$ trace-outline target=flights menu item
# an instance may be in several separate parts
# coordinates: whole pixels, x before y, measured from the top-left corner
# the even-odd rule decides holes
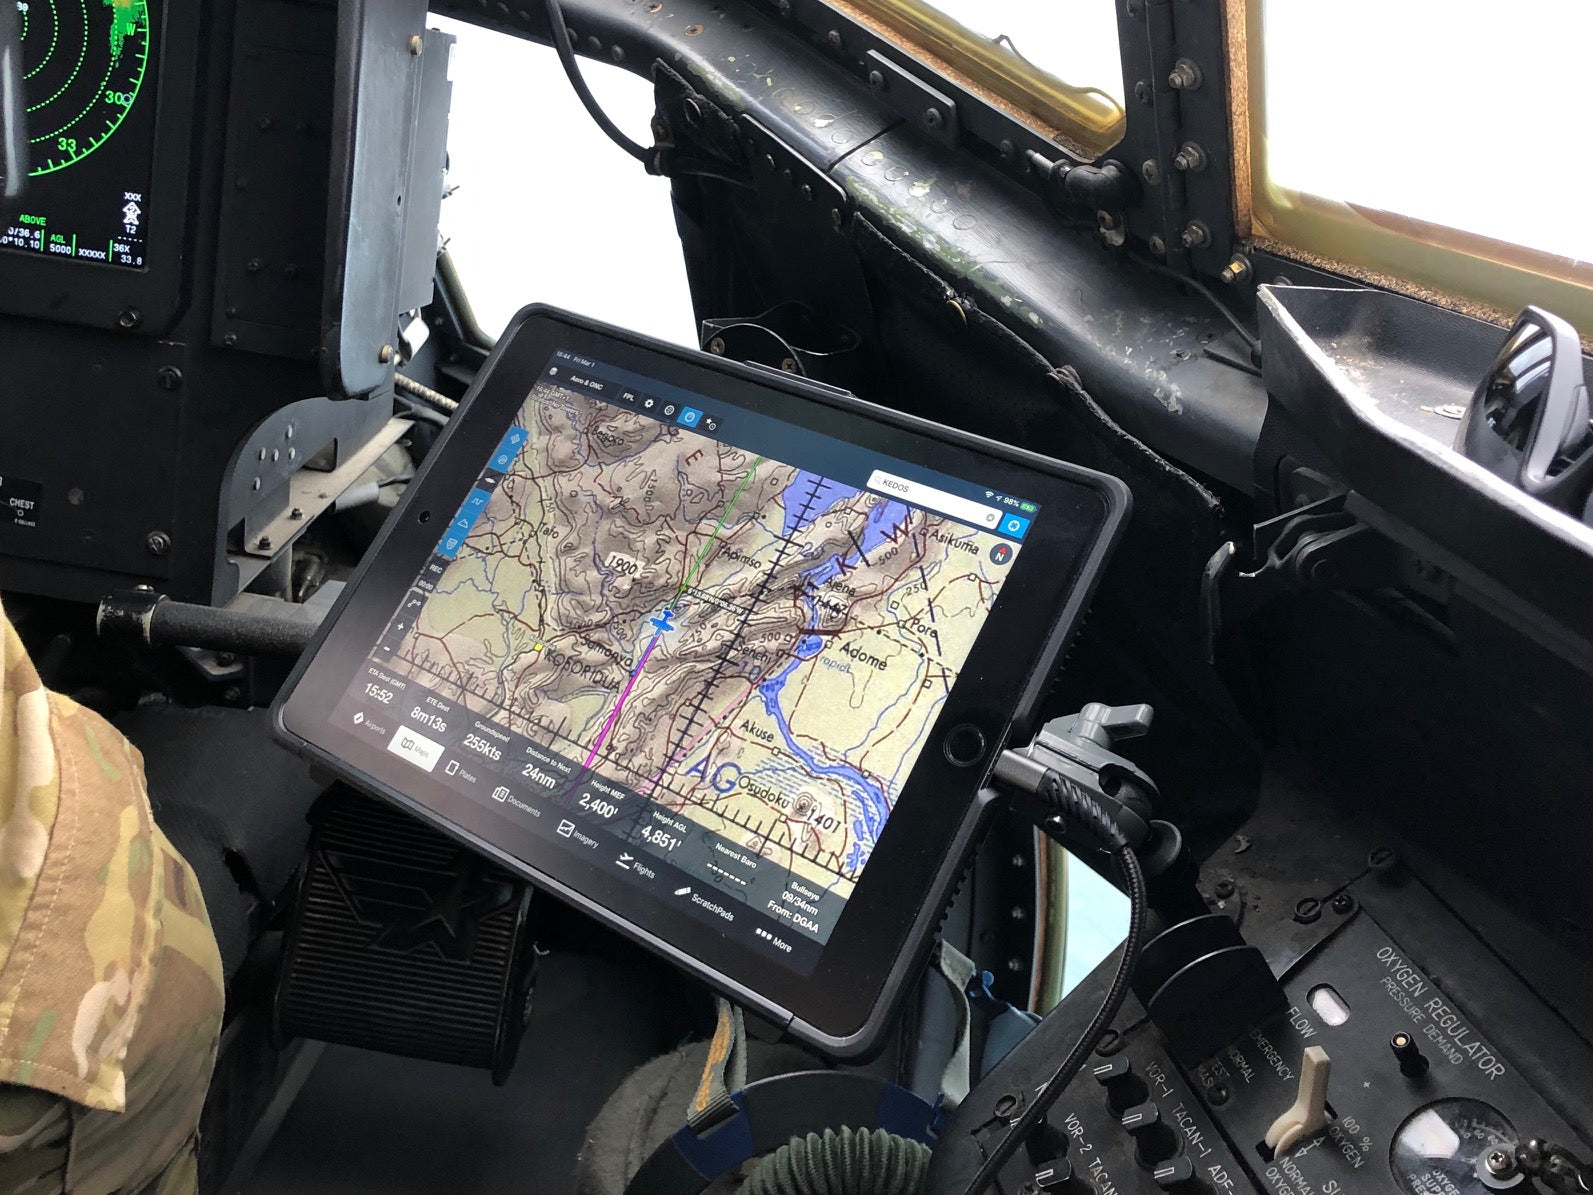
[[[346,641],[334,696],[320,695],[318,715],[362,773],[546,880],[571,867],[589,879],[570,886],[626,925],[692,954],[695,962],[776,1009],[792,1009],[791,990],[837,969],[837,959],[873,938],[874,950],[907,946],[866,932],[879,910],[847,912],[866,892],[899,891],[912,855],[938,842],[960,851],[970,839],[979,780],[1013,711],[991,719],[988,698],[963,682],[1010,585],[1034,591],[1028,555],[1048,525],[1087,513],[1094,523],[1076,546],[1097,553],[1122,505],[1111,486],[1091,486],[1082,511],[1075,481],[1053,511],[1056,480],[952,450],[967,471],[930,467],[897,426],[876,447],[841,434],[869,408],[832,396],[716,393],[707,371],[688,389],[675,361],[534,315],[513,397],[494,429],[481,428],[480,399],[460,409],[485,449],[451,479],[460,498],[395,520],[415,542],[407,572],[390,571],[384,604],[365,607],[365,630]],[[962,781],[954,817],[901,834],[899,820],[928,814],[923,776],[950,772]],[[887,923],[913,922],[927,891],[905,891]],[[832,1045],[859,1027],[841,1020],[812,1035]],[[946,858],[916,861],[928,890]],[[506,376],[506,347],[480,387]],[[739,957],[759,962],[745,973],[724,964]]]

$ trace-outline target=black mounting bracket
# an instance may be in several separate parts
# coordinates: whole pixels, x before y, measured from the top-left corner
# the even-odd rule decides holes
[[[821,168],[800,154],[756,118],[744,114],[739,122],[750,149],[753,184],[761,205],[772,220],[777,221],[793,243],[804,247],[793,270],[792,298],[809,304],[847,328],[872,327],[873,316],[861,265],[850,241],[850,223],[854,205],[844,188]]]
[[[911,123],[948,149],[956,149],[961,138],[957,104],[948,94],[931,86],[919,77],[876,50],[869,50],[865,56],[870,87],[888,108]]]

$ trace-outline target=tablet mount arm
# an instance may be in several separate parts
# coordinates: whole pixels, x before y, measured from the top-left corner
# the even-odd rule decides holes
[[[1003,752],[994,769],[995,781],[1048,833],[1081,858],[1106,873],[1104,839],[1079,818],[1062,816],[1043,797],[1046,787],[1059,783],[1080,789],[1110,817],[1114,827],[1127,840],[1143,870],[1152,932],[1134,974],[1133,991],[1179,1061],[1191,1066],[1234,1040],[1250,1027],[1285,1009],[1289,1003],[1258,948],[1246,943],[1232,918],[1211,912],[1197,888],[1198,869],[1177,827],[1152,816],[1157,787],[1142,770],[1113,751],[1117,742],[1146,733],[1153,717],[1151,707],[1088,705],[1077,714],[1048,722],[1027,748]]]
[[[1030,1055],[1056,1039],[1052,1023],[1066,1005],[1058,1006],[944,1125],[927,1186],[930,1195],[984,1195],[1000,1178],[1003,1189],[1077,1191],[1066,1156],[1067,1142],[1046,1116],[1122,1007],[1128,985],[1179,1061],[1192,1065],[1288,1005],[1284,993],[1259,951],[1244,941],[1232,919],[1210,912],[1196,886],[1198,870],[1176,826],[1152,817],[1156,786],[1144,772],[1112,750],[1118,741],[1146,733],[1153,717],[1149,705],[1111,707],[1092,703],[1075,715],[1049,722],[1027,748],[1003,752],[994,769],[995,782],[1047,833],[1097,869],[1110,854],[1131,900],[1129,929],[1107,997],[1085,1031],[1055,1070]],[[1028,1074],[1050,1073],[1031,1100],[1002,1095],[1014,1066]],[[1003,1099],[1024,1109],[1016,1118],[1003,1109]],[[1147,921],[1155,935],[1144,941]]]
[[[1196,887],[1198,871],[1177,827],[1152,816],[1159,789],[1143,770],[1113,750],[1119,742],[1147,734],[1154,715],[1150,705],[1109,706],[1092,702],[1077,713],[1048,722],[1026,748],[1004,751],[994,767],[993,778],[1011,797],[1016,808],[1067,849],[1115,881],[1109,862],[1109,847],[1100,830],[1060,812],[1039,796],[1048,771],[1083,790],[1104,812],[1138,858],[1144,874],[1151,911],[1168,925],[1209,912]]]

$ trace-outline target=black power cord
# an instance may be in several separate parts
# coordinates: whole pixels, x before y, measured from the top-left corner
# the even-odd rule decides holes
[[[1068,1086],[1123,1005],[1142,948],[1148,903],[1142,868],[1127,839],[1096,800],[1053,770],[1045,771],[1035,794],[1054,815],[1054,820],[1073,824],[1089,833],[1111,850],[1130,902],[1129,926],[1119,963],[1107,995],[1086,1030],[1023,1113],[1016,1120],[970,1182],[965,1195],[982,1195]]]
[[[645,166],[652,167],[653,151],[628,138],[602,108],[581,74],[581,67],[575,59],[575,46],[570,45],[570,28],[564,22],[564,11],[557,0],[542,0],[553,35],[553,48],[559,51],[559,63],[586,112],[609,137],[612,142]]]
[[[1170,267],[1131,253],[1127,256],[1139,265],[1189,288],[1202,297],[1218,311],[1247,345],[1253,354],[1260,354],[1261,342],[1257,335],[1249,330],[1231,308],[1224,303],[1211,289],[1193,277],[1179,272]]]
[[[582,104],[601,130],[625,152],[643,164],[650,174],[666,174],[670,178],[691,177],[712,180],[749,190],[756,188],[750,181],[681,159],[666,160],[655,148],[650,149],[629,138],[604,112],[584,79],[570,37],[570,32],[563,18],[560,0],[543,0],[555,48],[566,75]]]
[[[562,12],[559,0],[543,0],[555,48],[566,75],[581,102],[589,114],[607,136],[628,154],[651,169],[652,151],[631,139],[604,112],[591,92],[582,75]]]

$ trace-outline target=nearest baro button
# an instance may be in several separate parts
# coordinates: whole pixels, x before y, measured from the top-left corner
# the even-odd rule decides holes
[[[976,726],[970,723],[965,723],[952,728],[946,735],[943,746],[944,753],[949,762],[958,767],[967,767],[977,763],[984,757],[987,745],[984,733]]]

